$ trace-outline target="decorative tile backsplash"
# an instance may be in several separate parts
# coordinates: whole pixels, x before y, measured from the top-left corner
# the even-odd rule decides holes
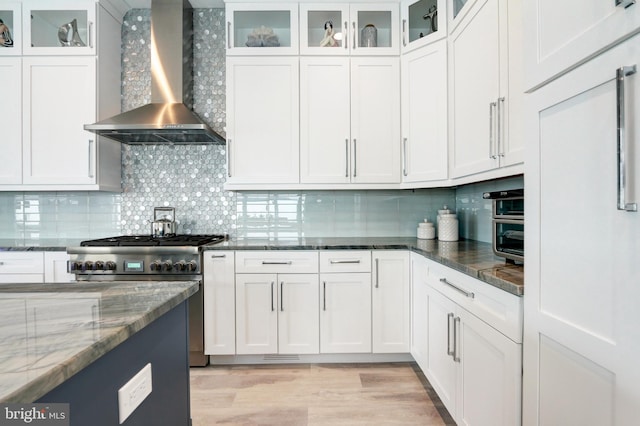
[[[0,192],[0,238],[22,239],[26,242],[44,238],[88,239],[124,234],[149,234],[155,206],[175,206],[179,233],[226,233],[240,237],[278,237],[283,238],[361,236],[415,236],[417,223],[426,218],[434,222],[437,210],[446,205],[457,210],[460,220],[460,237],[491,241],[491,203],[481,199],[483,191],[523,187],[522,177],[464,186],[454,189],[393,190],[377,191],[280,191],[232,192],[223,190],[226,175],[225,146],[122,146],[122,194],[84,192]],[[194,16],[194,109],[217,133],[225,135],[225,18],[223,9],[195,9]],[[150,9],[132,9],[124,18],[122,29],[123,66],[122,75],[122,110],[126,111],[150,102]]]

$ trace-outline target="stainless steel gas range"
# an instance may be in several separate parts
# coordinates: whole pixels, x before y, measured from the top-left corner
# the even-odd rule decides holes
[[[217,243],[226,239],[226,235],[174,235],[159,237],[144,235],[137,236],[124,236],[84,241],[77,247],[68,247],[67,252],[70,256],[67,270],[75,275],[77,281],[185,281],[191,280],[200,282],[200,290],[189,299],[189,346],[191,366],[206,366],[209,358],[204,355],[204,343],[202,250],[204,246]]]

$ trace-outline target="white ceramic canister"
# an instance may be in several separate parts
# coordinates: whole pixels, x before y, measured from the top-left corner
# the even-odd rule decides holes
[[[442,207],[444,208],[437,211],[437,218],[436,223],[439,228],[439,223],[442,215],[447,214],[451,214],[453,213],[450,209],[449,210],[447,205],[445,205]]]
[[[438,239],[441,241],[457,241],[459,237],[459,222],[456,214],[442,214],[440,218],[438,230]]]
[[[425,219],[424,222],[419,223],[417,230],[417,239],[435,239],[435,229],[434,224]]]

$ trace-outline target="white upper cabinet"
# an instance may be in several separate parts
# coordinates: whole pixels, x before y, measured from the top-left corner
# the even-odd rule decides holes
[[[523,22],[527,28],[525,32],[527,49],[525,50],[524,62],[527,73],[525,88],[529,90],[536,88],[577,65],[591,58],[605,49],[636,33],[640,25],[640,5],[632,0],[618,0],[592,1],[585,4],[584,0],[533,0],[525,2],[524,11],[527,20]]]
[[[445,181],[448,177],[447,104],[447,40],[442,40],[404,54],[401,59],[402,115],[402,179],[404,183],[417,183]]]
[[[401,37],[402,53],[407,52],[426,45],[446,37],[447,29],[446,0],[404,0],[401,4]]]
[[[400,125],[399,66],[397,58],[372,57],[346,58],[322,58],[302,57],[301,62],[301,171],[300,182],[305,183],[362,183],[371,184],[400,182]]]
[[[14,56],[22,54],[22,22],[21,3],[19,2],[3,1],[0,5],[0,19],[4,28],[0,28],[0,56]]]
[[[22,143],[22,97],[21,93],[22,85],[22,59],[18,57],[0,57],[0,82],[7,82],[2,85],[2,99],[5,107],[0,115],[0,129],[2,129],[2,137],[0,137],[0,150],[4,159],[9,159],[9,161],[3,161],[2,167],[0,167],[0,184],[20,184],[22,177],[22,163],[17,159],[21,159]]]
[[[398,5],[394,3],[354,3],[314,4],[300,3],[300,54],[338,55],[393,55],[399,53],[398,24]]]
[[[299,74],[297,57],[231,57],[227,59],[227,139],[228,183],[244,185],[299,183]]]
[[[454,28],[449,38],[450,60],[450,155],[451,177],[459,178],[486,172],[481,178],[493,178],[522,172],[522,167],[506,168],[510,166],[521,164],[524,157],[524,148],[520,114],[523,97],[521,84],[522,68],[519,58],[521,50],[519,31],[521,31],[521,5],[519,0],[476,0],[473,4],[464,6],[458,15],[466,11]]]
[[[297,3],[226,3],[227,29],[227,55],[298,55],[298,7]]]
[[[90,0],[67,0],[53,2],[49,0],[25,0],[22,4],[22,22],[23,26],[22,43],[23,55],[94,55],[96,51],[96,1]]]

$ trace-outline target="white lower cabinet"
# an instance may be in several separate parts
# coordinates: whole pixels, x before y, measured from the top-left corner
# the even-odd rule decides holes
[[[409,252],[396,250],[386,251],[372,251],[373,268],[372,283],[372,353],[408,353],[410,349],[410,279]]]
[[[320,353],[370,353],[372,349],[371,342],[371,273],[327,273],[320,275],[321,286],[320,337]]]
[[[256,354],[317,354],[319,350],[319,324],[318,253],[314,251],[240,251],[235,253],[235,295],[236,351],[237,355]]]
[[[335,250],[335,251],[320,251],[320,279],[321,289],[320,312],[320,353],[371,353],[372,348],[371,259],[371,250]]]
[[[428,327],[429,323],[428,318],[429,310],[427,309],[428,295],[428,285],[427,281],[428,271],[428,264],[426,259],[422,256],[412,252],[410,256],[411,264],[411,338],[410,353],[422,371],[426,371],[428,358]]]
[[[76,282],[75,275],[68,272],[67,263],[69,259],[69,255],[64,251],[48,251],[44,253],[44,283],[55,283]]]
[[[15,252],[4,252],[0,253],[0,283],[40,283],[44,282],[44,258],[42,252],[17,251]]]
[[[205,355],[235,355],[235,338],[236,334],[235,323],[235,257],[233,251],[209,251],[204,253],[203,260],[204,322],[204,335]]]
[[[236,324],[237,354],[311,354],[318,353],[319,346],[318,331],[318,274],[236,274]]]
[[[427,297],[419,302],[418,308],[427,310],[414,317],[414,324],[427,322],[427,342],[420,341],[420,366],[446,407],[458,424],[473,425],[517,425],[521,423],[522,346],[502,332],[512,333],[510,329],[501,330],[492,326],[483,318],[485,309],[489,318],[499,312],[503,318],[511,318],[510,314],[503,313],[514,311],[521,316],[521,304],[517,297],[491,287],[488,295],[478,291],[473,284],[488,286],[470,278],[461,282],[456,272],[427,260],[426,264],[414,263],[414,270],[420,274],[418,280],[414,281],[414,297]],[[513,303],[498,304],[491,296],[492,291],[500,292],[497,297],[506,296],[514,298]],[[427,289],[424,288],[424,265],[428,268]],[[478,316],[463,307],[466,302],[472,306]],[[464,302],[457,302],[458,295]],[[445,292],[439,291],[441,285]]]

